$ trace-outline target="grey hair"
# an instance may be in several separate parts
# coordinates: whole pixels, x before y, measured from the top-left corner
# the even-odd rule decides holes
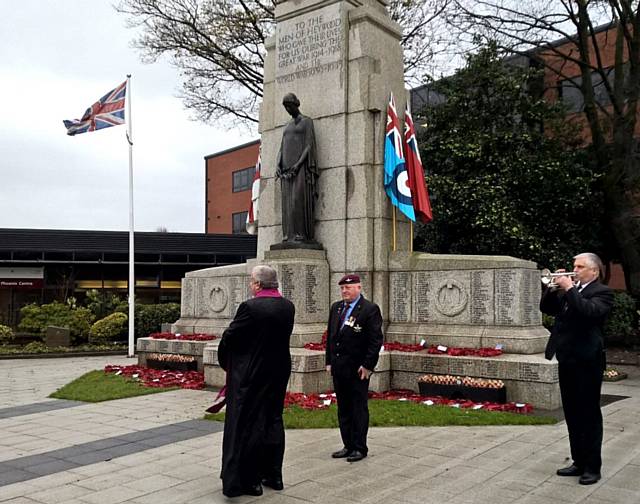
[[[260,287],[264,289],[277,289],[279,286],[277,275],[277,273],[272,267],[265,265],[258,265],[253,268],[251,274],[254,280],[259,283]]]
[[[599,256],[593,253],[585,252],[586,253],[581,253],[573,257],[573,259],[583,258],[591,268],[594,268],[598,270],[599,276],[600,281],[604,278],[604,266],[602,261]]]

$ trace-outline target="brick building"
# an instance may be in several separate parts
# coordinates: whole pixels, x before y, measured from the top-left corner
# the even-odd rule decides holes
[[[251,189],[260,147],[260,139],[236,147],[212,154],[205,157],[206,186],[205,225],[205,233],[246,233],[245,225],[251,196]]]

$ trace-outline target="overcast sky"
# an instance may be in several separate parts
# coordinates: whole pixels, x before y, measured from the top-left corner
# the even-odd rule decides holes
[[[246,130],[227,131],[192,121],[176,95],[179,88],[178,72],[167,63],[141,64],[138,52],[129,46],[135,32],[125,27],[125,18],[114,11],[110,0],[22,0],[6,5],[0,18],[0,87],[2,99],[0,118],[0,228],[128,230],[128,151],[124,125],[69,137],[61,120],[79,118],[89,106],[132,74],[131,89],[132,106],[135,230],[154,231],[161,226],[176,232],[204,232],[204,156],[256,138],[256,134]]]

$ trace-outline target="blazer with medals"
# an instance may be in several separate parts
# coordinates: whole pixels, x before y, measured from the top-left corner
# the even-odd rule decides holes
[[[382,318],[379,306],[367,300],[361,294],[360,299],[352,311],[342,328],[339,327],[343,306],[343,301],[338,301],[331,306],[327,332],[326,357],[326,364],[331,366],[332,375],[343,376],[355,376],[360,365],[372,372],[378,361],[380,349],[383,343]]]
[[[551,334],[545,352],[545,357],[550,360],[555,353],[558,362],[576,362],[595,359],[599,358],[605,346],[603,328],[607,316],[613,304],[613,291],[608,287],[595,280],[590,283],[580,292],[574,287],[565,292],[560,290],[554,291],[548,289],[544,291],[540,304],[540,308],[542,312],[555,317],[555,322],[551,330]]]

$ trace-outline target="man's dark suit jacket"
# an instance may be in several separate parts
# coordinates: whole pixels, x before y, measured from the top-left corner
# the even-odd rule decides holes
[[[544,293],[540,304],[540,308],[542,312],[555,317],[555,321],[545,352],[545,358],[550,359],[556,354],[558,362],[576,362],[599,359],[604,349],[603,327],[606,317],[610,310],[613,303],[613,293],[610,288],[602,284],[596,280],[589,284],[579,293],[575,287],[566,292],[560,290],[554,291],[547,289]]]
[[[352,311],[348,319],[353,321],[352,325],[345,324],[340,328],[340,317],[343,305],[343,301],[338,301],[331,306],[328,327],[326,353],[326,364],[331,366],[331,371],[334,376],[355,376],[360,365],[372,372],[378,361],[380,349],[383,343],[382,324],[382,318],[379,307],[362,296]]]

